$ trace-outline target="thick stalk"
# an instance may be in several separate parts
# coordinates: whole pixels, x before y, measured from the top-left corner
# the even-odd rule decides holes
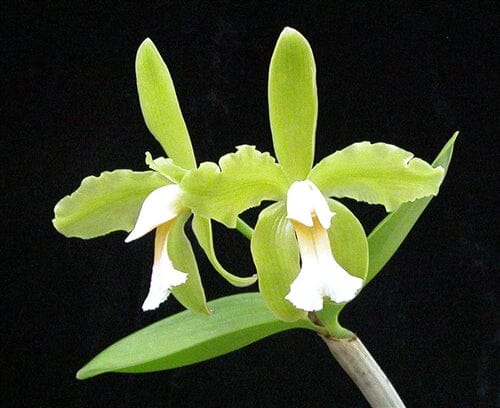
[[[350,338],[342,339],[336,339],[329,337],[321,336],[327,345],[332,354],[341,366],[358,387],[366,399],[373,408],[404,408],[405,406],[394,388],[380,367],[363,344],[360,339],[355,336]]]

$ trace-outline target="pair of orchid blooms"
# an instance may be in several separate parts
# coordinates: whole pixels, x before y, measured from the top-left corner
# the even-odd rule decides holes
[[[277,161],[268,153],[262,153],[248,145],[239,146],[236,152],[223,156],[218,163],[206,162],[197,167],[188,132],[183,119],[169,72],[153,43],[148,39],[139,47],[136,63],[137,82],[141,107],[148,128],[170,157],[153,159],[148,152],[145,161],[153,171],[138,172],[119,170],[84,179],[79,189],[59,202],[55,209],[54,225],[63,235],[90,238],[118,230],[131,231],[125,241],[130,242],[156,229],[154,259],[149,292],[143,304],[143,310],[156,309],[172,292],[186,308],[200,312],[209,312],[192,248],[184,232],[185,225],[191,215],[194,234],[216,270],[234,286],[248,286],[258,278],[260,291],[270,310],[282,320],[292,321],[307,317],[307,313],[322,310],[324,302],[343,303],[352,300],[362,288],[368,268],[368,245],[366,235],[359,221],[342,203],[329,197],[346,197],[374,204],[383,204],[387,211],[394,211],[401,203],[436,194],[445,173],[441,167],[435,168],[404,150],[389,144],[360,142],[329,155],[313,167],[317,108],[317,99],[314,58],[307,40],[295,30],[287,27],[279,37],[270,65],[268,95],[271,129]],[[215,220],[230,228],[237,228],[251,240],[251,251],[258,277],[237,277],[225,270],[216,259],[210,220]],[[276,201],[261,212],[253,232],[237,215],[265,200]]]

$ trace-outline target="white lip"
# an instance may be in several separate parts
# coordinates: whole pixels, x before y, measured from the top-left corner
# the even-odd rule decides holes
[[[330,211],[326,200],[314,184],[309,181],[293,183],[288,192],[287,199],[287,217],[292,221],[298,242],[302,265],[300,272],[290,287],[290,291],[285,298],[291,302],[297,308],[308,311],[317,311],[323,308],[323,297],[326,296],[336,303],[343,303],[351,300],[357,295],[363,284],[363,280],[351,275],[338,264],[333,256],[327,230],[331,224],[331,219],[334,213]]]

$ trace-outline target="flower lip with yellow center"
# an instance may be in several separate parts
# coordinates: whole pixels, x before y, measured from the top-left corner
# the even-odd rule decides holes
[[[327,230],[331,225],[331,219],[334,214],[329,208],[326,199],[312,182],[307,180],[292,183],[287,195],[287,216],[291,221],[295,230],[302,262],[300,273],[291,285],[289,294],[285,297],[297,308],[308,311],[317,311],[322,309],[324,296],[329,297],[333,302],[340,303],[350,301],[356,296],[363,284],[363,280],[351,275],[342,268],[334,259]]]
[[[185,283],[188,277],[186,273],[180,271],[175,268],[168,254],[168,237],[172,227],[175,222],[178,215],[185,210],[180,200],[180,186],[172,184],[157,189],[150,193],[144,201],[139,214],[135,227],[124,242],[130,242],[143,236],[156,228],[154,261],[153,265],[149,292],[144,302],[142,307],[144,311],[158,308],[161,303],[167,299],[173,287]]]

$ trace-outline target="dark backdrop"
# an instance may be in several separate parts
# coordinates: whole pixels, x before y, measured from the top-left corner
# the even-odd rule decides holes
[[[148,290],[153,237],[124,245],[124,232],[89,241],[62,238],[51,226],[53,204],[74,190],[85,176],[117,168],[144,169],[144,150],[163,153],[143,123],[135,89],[134,66],[135,51],[144,38],[152,37],[169,66],[199,161],[213,160],[242,143],[256,144],[260,150],[272,150],[267,113],[266,89],[268,62],[281,29],[288,24],[302,32],[311,43],[317,61],[320,109],[317,136],[317,159],[358,140],[393,142],[430,162],[455,130],[461,130],[451,168],[443,188],[396,255],[377,278],[343,313],[344,324],[359,334],[410,407],[492,407],[498,391],[493,373],[495,342],[495,175],[497,160],[493,97],[496,83],[498,7],[495,2],[435,2],[412,7],[405,2],[267,2],[191,1],[117,2],[4,2],[1,6],[2,45],[2,187],[2,390],[3,406],[148,407],[312,406],[367,407],[361,395],[332,359],[318,337],[299,331],[280,334],[221,358],[177,370],[136,376],[112,374],[77,382],[75,372],[101,349],[127,334],[180,309],[172,298],[156,312],[144,313],[139,308]],[[217,246],[224,264],[240,275],[252,274],[247,242],[235,233],[217,228]],[[216,275],[198,251],[200,264],[209,299],[237,292]],[[370,230],[383,215],[382,210],[348,202]]]

